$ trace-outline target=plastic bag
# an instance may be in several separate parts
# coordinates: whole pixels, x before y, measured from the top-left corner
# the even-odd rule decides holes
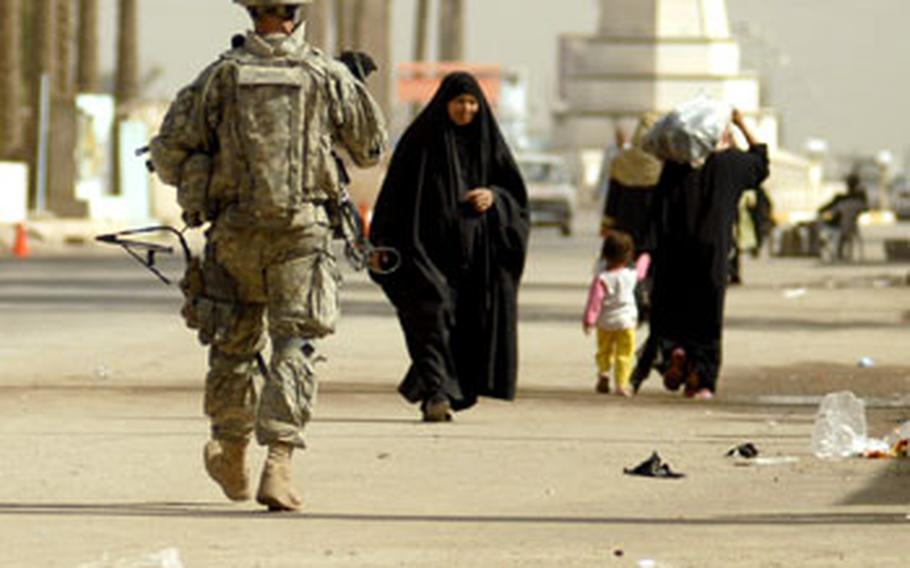
[[[644,137],[644,149],[661,159],[681,163],[688,163],[698,168],[717,147],[725,131],[729,127],[733,108],[728,104],[711,98],[703,94],[681,105],[658,121]]]

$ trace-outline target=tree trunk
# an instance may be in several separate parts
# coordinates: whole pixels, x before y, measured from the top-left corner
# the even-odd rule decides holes
[[[428,58],[428,41],[430,21],[429,0],[417,0],[415,26],[413,58],[415,62],[425,62]]]
[[[384,112],[388,116],[391,109],[391,91],[392,64],[390,34],[391,28],[391,0],[358,0],[355,5],[355,37],[354,46],[359,50],[368,53],[376,62],[378,69],[370,78],[368,82],[371,92]]]
[[[350,14],[351,10],[351,0],[335,0],[335,29],[336,47],[339,52],[352,47],[352,30]]]
[[[413,62],[422,63],[428,61],[430,20],[430,0],[417,0],[414,31]],[[421,103],[415,102],[410,105],[410,114],[412,118],[418,114],[421,108]]]
[[[137,0],[119,0],[119,14],[116,88],[115,92],[118,106],[122,113],[137,101],[139,95],[138,44],[138,23]]]
[[[55,21],[56,27],[55,31],[56,59],[54,71],[55,75],[53,82],[54,86],[54,94],[59,97],[68,97],[72,95],[73,89],[72,57],[73,53],[73,6],[71,0],[57,0],[55,11]]]
[[[465,7],[464,0],[441,0],[440,13],[439,61],[462,61],[464,57],[464,21]]]
[[[99,75],[98,28],[99,24],[98,13],[98,0],[79,0],[78,74],[78,91],[84,93],[95,93],[100,90]]]
[[[23,97],[20,24],[21,0],[0,0],[0,130],[3,134],[0,138],[0,160],[16,159],[21,156],[24,134],[22,123],[23,113]]]
[[[308,8],[306,25],[307,39],[309,44],[322,50],[327,53],[331,53],[334,50],[329,49],[328,40],[328,23],[331,10],[330,0],[314,0]]]

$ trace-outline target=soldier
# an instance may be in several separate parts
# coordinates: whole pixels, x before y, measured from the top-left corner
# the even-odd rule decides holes
[[[332,152],[336,145],[345,149],[355,164],[363,168],[377,163],[388,139],[381,112],[363,84],[341,63],[328,59],[304,40],[305,0],[233,0],[248,10],[255,28],[177,95],[150,147],[152,162],[163,182],[176,186],[185,222],[193,228],[209,221],[204,260],[191,266],[182,284],[186,298],[184,316],[210,350],[204,409],[211,421],[211,439],[204,448],[205,469],[231,500],[242,501],[251,498],[245,454],[252,431],[268,451],[256,499],[273,511],[298,510],[303,503],[290,482],[292,450],[305,447],[303,430],[311,415],[316,389],[314,340],[333,333],[338,311],[337,289],[340,276],[330,246],[332,231],[329,211],[338,198],[339,174]],[[266,314],[272,357],[267,365],[262,357]],[[257,365],[265,380],[258,402],[254,382]]]

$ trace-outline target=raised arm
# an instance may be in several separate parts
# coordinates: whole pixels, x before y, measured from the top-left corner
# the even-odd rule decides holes
[[[733,109],[732,122],[738,128],[745,138],[750,147],[756,146],[761,143],[754,134],[746,122],[742,113],[739,109]]]
[[[346,150],[356,165],[360,167],[369,167],[378,163],[387,146],[388,140],[385,121],[378,105],[362,82],[354,77],[342,63],[331,61],[328,66],[330,87],[333,93],[332,117],[336,130],[336,142]]]

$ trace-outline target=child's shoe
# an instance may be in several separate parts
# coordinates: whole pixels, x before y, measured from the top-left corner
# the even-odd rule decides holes
[[[610,394],[610,380],[609,375],[603,374],[598,377],[598,380],[595,389],[596,392],[602,394]]]

